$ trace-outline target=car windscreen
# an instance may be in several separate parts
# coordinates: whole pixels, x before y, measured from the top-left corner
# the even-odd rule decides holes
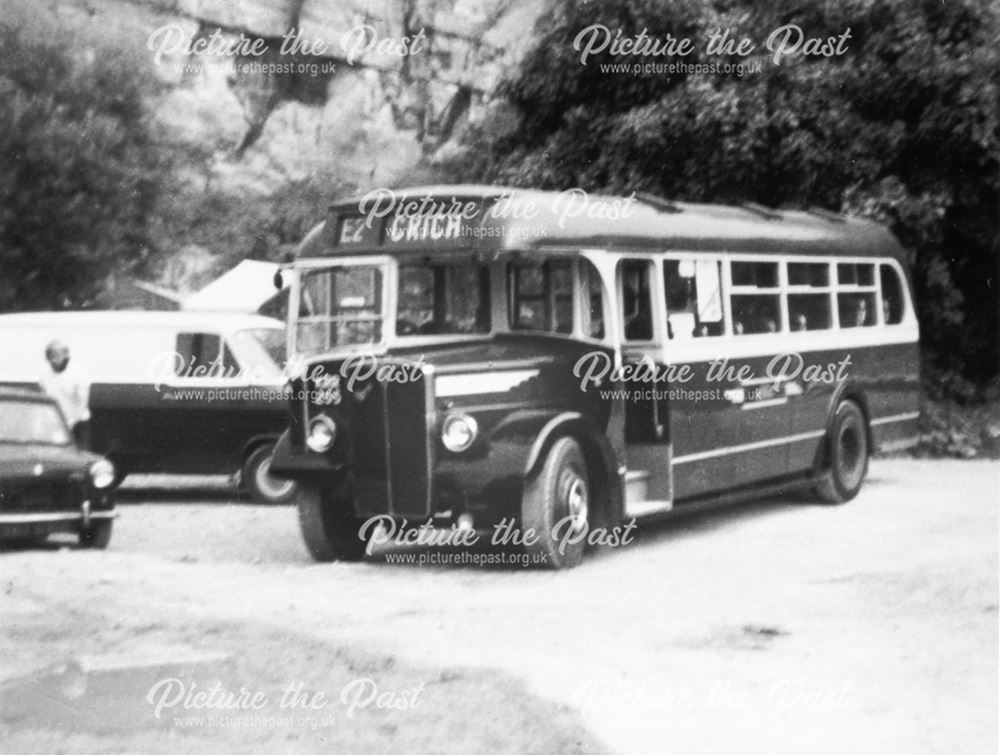
[[[64,420],[56,406],[47,402],[26,400],[3,400],[0,404],[0,443],[63,445],[69,445],[70,436]]]
[[[244,366],[250,369],[255,377],[268,379],[279,376],[286,361],[285,354],[285,338],[283,330],[274,328],[255,328],[237,331],[231,335],[231,340]]]

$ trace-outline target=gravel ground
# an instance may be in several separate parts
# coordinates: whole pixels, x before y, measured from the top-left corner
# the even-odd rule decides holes
[[[823,507],[799,501],[767,501],[641,527],[633,544],[592,554],[577,570],[555,573],[513,566],[394,566],[384,556],[359,564],[312,565],[300,540],[294,508],[241,504],[224,480],[147,478],[129,481],[111,548],[102,554],[58,546],[0,552],[0,734],[6,751],[211,751],[777,753],[972,753],[997,751],[998,529],[1000,466],[995,462],[876,460],[860,497],[843,507]],[[265,696],[257,719],[220,720],[247,710],[168,701],[171,677],[182,684]],[[293,687],[325,698],[279,705]],[[219,720],[196,725],[179,717],[216,714]]]

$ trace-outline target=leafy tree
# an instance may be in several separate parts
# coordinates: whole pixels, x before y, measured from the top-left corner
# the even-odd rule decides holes
[[[6,9],[0,20],[0,311],[86,306],[109,273],[138,263],[148,254],[147,221],[167,168],[155,145],[142,104],[152,79],[141,59],[104,40],[71,32],[27,4]]]
[[[997,78],[1000,62],[997,9],[988,0],[850,0],[841,4],[813,0],[775,0],[761,4],[743,0],[718,0],[710,4],[651,0],[562,0],[538,23],[536,44],[504,86],[486,117],[464,135],[465,148],[442,167],[446,178],[549,188],[580,186],[588,190],[645,191],[692,201],[756,202],[785,207],[817,206],[883,219],[911,252],[929,369],[954,393],[970,395],[969,380],[981,385],[998,375],[998,213],[1000,190]],[[590,24],[601,24],[624,36],[691,37],[695,51],[686,57],[641,58],[601,52],[582,64],[573,40]],[[835,37],[850,28],[845,54],[828,57],[785,56],[777,65],[763,42],[783,24],[797,24],[808,36]],[[653,62],[761,64],[758,74],[687,73],[639,75],[602,70],[602,64]],[[756,45],[747,57],[706,55],[704,43],[713,31],[728,28]]]

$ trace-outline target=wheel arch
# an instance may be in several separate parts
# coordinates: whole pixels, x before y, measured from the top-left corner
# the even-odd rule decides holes
[[[245,464],[251,455],[259,448],[268,444],[273,444],[276,446],[281,436],[276,434],[261,434],[253,436],[247,441],[243,445],[240,456],[241,467]]]
[[[827,410],[824,438],[817,455],[816,466],[817,473],[824,471],[829,463],[830,455],[829,445],[836,416],[836,410],[843,401],[848,400],[857,404],[862,412],[869,457],[875,449],[873,433],[870,420],[871,415],[866,393],[861,386],[852,381],[846,381],[838,386],[832,394]]]
[[[524,471],[524,478],[526,482],[538,475],[553,444],[562,437],[570,437],[577,441],[583,453],[592,490],[591,500],[595,502],[594,510],[599,519],[595,522],[596,526],[611,528],[620,524],[623,514],[622,492],[618,477],[614,452],[607,438],[587,417],[575,412],[565,412],[550,419],[539,432],[529,452]]]

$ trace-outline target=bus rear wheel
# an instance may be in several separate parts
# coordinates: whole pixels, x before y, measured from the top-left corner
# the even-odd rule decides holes
[[[869,454],[868,434],[864,414],[858,404],[851,400],[844,400],[837,407],[827,441],[827,467],[823,472],[816,487],[816,493],[823,502],[834,504],[844,503],[854,498],[859,491],[867,471]]]
[[[556,569],[576,567],[582,559],[587,531],[590,502],[590,486],[583,452],[575,439],[564,436],[553,444],[539,473],[526,484],[521,509],[522,534],[534,533],[533,543],[525,545],[527,552],[536,557],[539,564]]]
[[[331,495],[327,489],[315,484],[300,483],[297,487],[296,498],[301,532],[307,548],[314,560],[321,562],[342,561],[359,561],[364,556],[365,542],[358,537],[362,521],[354,516],[351,502],[348,497]]]

